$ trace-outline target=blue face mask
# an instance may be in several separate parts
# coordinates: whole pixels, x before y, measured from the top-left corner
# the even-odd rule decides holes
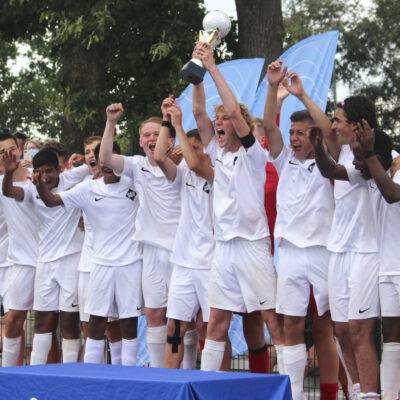
[[[33,157],[40,151],[37,149],[31,149],[30,152],[31,152],[31,156]]]

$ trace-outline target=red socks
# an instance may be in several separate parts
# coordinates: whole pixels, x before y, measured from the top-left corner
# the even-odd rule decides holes
[[[338,383],[320,383],[320,399],[323,400],[336,400],[337,396],[338,387]]]
[[[254,350],[250,349],[249,350],[248,355],[250,371],[253,373],[269,373],[269,355],[267,345],[265,344],[262,348]]]

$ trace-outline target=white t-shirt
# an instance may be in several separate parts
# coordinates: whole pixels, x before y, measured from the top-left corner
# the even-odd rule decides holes
[[[8,248],[7,261],[13,264],[35,266],[36,268],[38,255],[38,222],[33,205],[25,202],[19,202],[12,198],[5,197],[0,189],[0,203],[7,224],[8,236]],[[13,185],[23,188],[25,192],[30,188],[34,188],[34,185],[28,180],[23,182],[14,182]],[[0,187],[2,186],[3,176],[0,176]]]
[[[82,213],[84,224],[84,240],[81,253],[80,262],[78,267],[78,271],[83,272],[90,272],[93,264],[93,231],[90,223],[85,213],[83,211]],[[84,180],[93,180],[93,175],[88,175]]]
[[[217,139],[215,135],[208,145],[206,151],[210,156],[215,168],[214,186],[213,209],[215,236],[215,240],[222,241],[227,241],[237,237],[249,240],[257,240],[269,236],[267,218],[264,207],[264,184],[266,177],[265,167],[267,160],[267,153],[257,141],[246,151],[243,146],[235,153],[226,151],[218,146]]]
[[[78,224],[81,213],[80,210],[70,210],[66,211],[63,207],[55,207],[51,208],[46,206],[41,199],[37,191],[36,187],[32,185],[25,192],[24,201],[29,202],[34,204],[36,214],[39,220],[39,262],[48,262],[56,260],[62,257],[76,253],[81,251],[84,236],[82,231],[78,228]],[[69,190],[84,179],[88,174],[88,167],[84,165],[80,167],[65,171],[59,175],[59,185],[51,190],[52,194],[57,194],[63,191]]]
[[[180,194],[177,187],[169,183],[162,171],[158,166],[155,167],[151,165],[146,157],[137,155],[130,157],[124,157],[124,168],[121,175],[123,175],[133,179],[139,198],[139,207],[136,220],[136,230],[133,239],[142,243],[146,243],[172,251],[176,232],[180,216]]]
[[[328,250],[335,252],[351,252],[372,253],[378,251],[376,236],[376,226],[375,215],[370,198],[368,187],[368,183],[355,168],[352,164],[354,157],[349,145],[344,145],[341,149],[338,162],[346,168],[349,179],[349,181],[344,181],[336,180],[334,185],[335,211],[331,230],[328,243]]]
[[[170,261],[180,266],[196,269],[210,269],[214,253],[215,243],[213,235],[212,212],[212,185],[189,169],[184,160],[177,168],[176,180],[172,183],[179,188],[181,195],[181,203],[182,209],[179,223],[176,234],[173,252]]]
[[[66,210],[77,209],[83,210],[92,227],[93,233],[93,263],[106,266],[122,266],[131,264],[142,258],[142,246],[138,243],[133,241],[132,237],[135,231],[135,219],[139,205],[136,190],[131,179],[122,176],[120,181],[112,184],[105,184],[103,178],[84,181],[68,191],[60,193]]]
[[[375,182],[371,179],[369,182],[369,187],[371,198],[373,204],[378,204],[377,223],[376,229],[379,251],[380,267],[379,276],[392,275],[400,275],[400,250],[399,252],[400,234],[399,226],[400,218],[400,202],[393,203],[391,204],[387,203],[381,194]],[[397,171],[393,177],[393,181],[398,184],[400,184],[400,171]]]
[[[269,159],[275,167],[279,176],[279,181],[277,191],[277,216],[274,233],[275,240],[279,243],[282,238],[301,248],[312,246],[326,246],[327,244],[333,218],[334,208],[333,186],[330,180],[322,177],[314,159],[298,160],[290,149],[284,145],[280,154],[274,161],[269,154]]]
[[[8,237],[7,226],[4,214],[2,208],[0,208],[0,267],[6,267],[12,265],[12,263],[11,262],[7,260],[8,248]]]

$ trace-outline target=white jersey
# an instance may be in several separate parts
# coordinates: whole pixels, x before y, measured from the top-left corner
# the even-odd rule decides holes
[[[81,213],[80,210],[71,210],[67,211],[62,207],[49,208],[44,204],[37,191],[36,187],[32,185],[25,192],[24,201],[29,202],[34,204],[36,214],[39,220],[39,262],[47,262],[54,261],[62,257],[76,253],[81,251],[84,236],[82,231],[78,228],[78,224]],[[65,171],[59,175],[59,181],[57,186],[50,191],[54,194],[57,194],[63,191],[69,190],[84,179],[88,174],[88,167],[84,165],[80,167]]]
[[[284,146],[278,157],[274,161],[270,155],[269,160],[274,164],[279,176],[279,181],[277,191],[277,216],[274,233],[275,240],[279,243],[282,238],[301,248],[312,246],[326,246],[331,228],[334,210],[333,186],[330,180],[322,177],[314,159],[298,160],[290,149]]]
[[[198,176],[192,171],[188,167],[184,160],[177,168],[176,180],[172,183],[180,189],[182,211],[176,235],[173,252],[170,261],[180,266],[197,269],[210,269],[214,255],[215,243],[213,235],[212,212],[212,186],[203,178]]]
[[[87,217],[85,213],[82,213],[84,224],[84,239],[81,253],[80,262],[78,267],[78,271],[83,272],[90,272],[93,264],[93,231],[90,222]],[[93,175],[88,175],[84,180],[93,180]]]
[[[394,275],[400,275],[400,252],[399,250],[400,234],[398,222],[400,221],[400,202],[390,204],[385,201],[376,184],[373,180],[369,180],[369,188],[373,204],[378,204],[377,222],[376,229],[379,252],[380,267],[379,276]],[[400,184],[400,170],[394,174],[393,180],[395,183]]]
[[[6,267],[12,265],[12,263],[11,262],[7,260],[8,248],[8,237],[7,226],[3,210],[4,209],[0,208],[0,267]]]
[[[136,230],[133,239],[142,243],[146,243],[172,251],[176,232],[180,216],[180,194],[178,188],[170,184],[161,170],[158,166],[155,167],[150,164],[147,157],[138,156],[124,157],[124,168],[121,175],[123,175],[133,179],[139,198],[139,207],[136,220]]]
[[[206,151],[210,156],[215,168],[214,186],[213,209],[215,236],[215,240],[222,241],[228,241],[234,238],[241,238],[249,240],[257,240],[269,236],[269,230],[264,205],[264,183],[266,179],[265,166],[267,162],[267,153],[257,141],[247,150],[241,146],[239,150],[234,153],[226,151],[218,146],[217,139],[215,135],[208,145]]]
[[[112,184],[105,184],[104,179],[88,180],[77,185],[72,189],[60,194],[66,210],[77,209],[82,209],[87,217],[93,229],[93,245],[94,249],[93,264],[108,266],[123,266],[131,264],[142,258],[141,245],[131,239],[135,230],[135,220],[138,208],[138,201],[135,188],[131,179],[122,176],[120,181]]]
[[[0,190],[0,203],[7,224],[8,236],[8,248],[7,259],[9,263],[20,265],[27,265],[37,267],[38,251],[38,235],[37,231],[38,225],[38,221],[32,204],[16,201],[15,199],[5,197]],[[13,185],[20,187],[25,191],[35,186],[28,180],[23,182],[14,182]],[[3,176],[0,176],[0,187],[2,186]]]
[[[341,149],[338,163],[345,167],[350,181],[344,181],[336,180],[334,185],[335,211],[331,230],[328,243],[328,250],[339,253],[342,252],[353,252],[370,253],[378,251],[376,235],[376,225],[374,215],[376,214],[373,209],[368,189],[368,182],[366,182],[352,164],[354,157],[349,145],[344,145]]]

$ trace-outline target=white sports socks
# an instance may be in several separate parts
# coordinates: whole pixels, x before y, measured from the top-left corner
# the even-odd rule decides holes
[[[217,342],[206,338],[204,348],[202,352],[201,370],[210,371],[218,371],[221,366],[224,354],[225,348],[225,342]]]
[[[306,345],[304,344],[300,344],[292,346],[284,346],[284,365],[285,373],[289,375],[290,377],[292,392],[293,399],[295,400],[299,398],[303,395],[303,389],[304,373],[306,365],[307,359]]]
[[[165,356],[166,332],[166,325],[156,327],[147,327],[147,340],[148,350],[150,358],[150,363],[152,367],[158,367],[162,368],[165,367]]]
[[[105,343],[104,339],[99,340],[95,340],[88,337],[86,343],[84,359],[85,364],[86,363],[95,363],[100,364],[104,362],[104,347]]]
[[[115,342],[109,342],[110,351],[111,357],[111,363],[114,365],[121,365],[122,361],[122,355],[121,357],[122,347],[122,340]]]
[[[184,349],[184,355],[182,363],[182,369],[196,369],[197,356],[198,342],[199,336],[198,338],[197,328],[186,332],[183,339]]]
[[[392,400],[398,398],[398,394],[400,387],[400,343],[391,342],[393,343],[383,343],[382,353],[381,372],[382,398],[384,400]]]
[[[20,336],[16,338],[10,338],[4,337],[3,341],[2,360],[2,367],[17,366],[20,351],[21,341],[21,336]]]
[[[47,360],[50,349],[52,344],[52,332],[40,334],[35,333],[34,335],[32,348],[31,359],[31,365],[36,365],[45,364]]]
[[[281,374],[285,374],[284,361],[284,345],[275,345],[276,354],[277,360],[278,373]]]
[[[121,357],[122,365],[136,366],[137,355],[138,349],[138,340],[137,338],[131,339],[124,339],[123,337],[122,342],[122,346]]]
[[[62,341],[63,363],[67,363],[76,362],[78,361],[79,352],[80,348],[80,339],[67,339],[63,338]]]

